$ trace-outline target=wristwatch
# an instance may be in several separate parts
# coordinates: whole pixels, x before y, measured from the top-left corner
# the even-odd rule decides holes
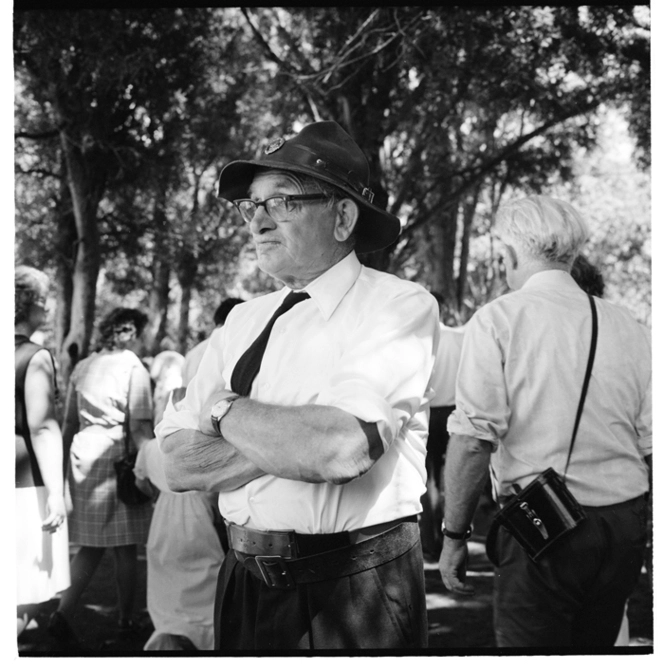
[[[241,396],[237,394],[231,394],[214,404],[211,409],[211,421],[213,429],[220,437],[222,435],[220,427],[221,421],[230,410],[234,401]]]
[[[472,524],[465,532],[454,532],[450,531],[445,527],[445,523],[443,521],[442,526],[442,535],[451,539],[467,541],[471,537],[473,529]]]

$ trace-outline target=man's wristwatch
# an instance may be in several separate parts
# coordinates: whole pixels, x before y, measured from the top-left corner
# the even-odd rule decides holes
[[[454,532],[450,531],[445,527],[445,523],[443,521],[442,526],[442,533],[444,537],[448,537],[451,539],[467,541],[471,537],[473,529],[472,524],[465,532]]]
[[[241,396],[237,394],[232,394],[217,402],[211,407],[211,421],[213,429],[220,437],[222,435],[220,427],[221,421],[231,408],[234,401]]]

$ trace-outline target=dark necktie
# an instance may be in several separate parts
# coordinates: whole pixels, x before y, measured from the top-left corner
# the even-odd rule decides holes
[[[261,364],[271,331],[277,319],[298,303],[310,297],[306,292],[290,292],[276,311],[260,334],[239,359],[232,372],[231,385],[232,391],[246,397],[250,394],[252,384],[260,369]]]

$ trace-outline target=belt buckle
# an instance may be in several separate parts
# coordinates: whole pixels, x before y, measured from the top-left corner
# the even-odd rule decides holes
[[[288,568],[286,560],[280,556],[253,556],[264,581],[269,588],[278,589],[295,589],[295,582]]]

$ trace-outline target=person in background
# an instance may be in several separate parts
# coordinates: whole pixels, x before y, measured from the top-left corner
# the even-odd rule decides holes
[[[17,635],[21,633],[37,612],[38,605],[53,598],[70,585],[68,533],[64,496],[63,451],[62,435],[55,415],[56,379],[54,362],[48,350],[32,342],[30,338],[46,321],[49,280],[46,274],[34,268],[22,265],[15,268],[15,446],[16,552]]]
[[[63,593],[60,603],[49,622],[49,631],[55,639],[72,640],[76,638],[69,622],[79,599],[93,576],[107,547],[113,549],[118,602],[118,637],[123,638],[136,632],[133,614],[137,574],[137,546],[146,542],[153,505],[128,506],[118,499],[114,463],[124,456],[124,430],[128,428],[133,447],[140,450],[143,444],[152,437],[152,400],[149,374],[134,351],[140,346],[140,337],[147,320],[146,315],[136,309],[116,308],[100,324],[101,350],[80,361],[72,373],[67,394],[63,432],[65,446],[71,445],[69,479],[72,507],[70,517],[70,541],[80,546],[71,564],[71,587]],[[129,425],[124,425],[129,410]]]
[[[455,593],[469,595],[474,592],[465,575],[471,518],[490,467],[495,500],[502,506],[514,495],[515,485],[524,488],[548,467],[564,472],[591,344],[592,309],[588,297],[569,275],[573,261],[589,234],[585,222],[571,205],[553,198],[535,195],[506,205],[498,211],[495,230],[505,249],[507,281],[512,291],[481,308],[467,324],[456,390],[457,407],[447,423],[450,433],[445,472],[446,498],[444,540],[439,566],[444,585]],[[494,627],[498,647],[610,647],[615,643],[623,618],[625,603],[637,582],[643,564],[647,537],[647,499],[652,446],[651,349],[650,335],[625,309],[593,297],[598,316],[598,339],[593,369],[575,444],[566,475],[566,486],[588,515],[577,529],[559,540],[535,563],[514,537],[501,526],[489,554],[495,555]]]
[[[156,439],[151,439],[139,452],[135,468],[138,485],[149,495],[151,485],[158,491],[146,549],[147,565],[147,604],[154,631],[144,646],[145,651],[208,651],[214,649],[214,628],[213,621],[215,585],[224,555],[220,533],[220,518],[216,503],[216,494],[198,491],[175,493],[168,486],[165,478],[162,455]],[[171,399],[175,404],[184,396],[185,387],[174,390]]]
[[[185,359],[183,355],[172,349],[162,349],[152,360],[149,367],[150,376],[153,386],[153,424],[156,425],[160,422],[172,391],[183,385],[182,376]],[[166,337],[162,342],[168,341]]]
[[[604,297],[605,283],[602,275],[598,268],[587,259],[585,255],[579,254],[574,260],[570,272],[571,276],[583,291],[592,296],[602,298]]]
[[[186,387],[193,377],[198,369],[204,353],[210,340],[210,336],[199,343],[186,354],[182,375],[182,386]],[[230,297],[223,300],[216,310],[213,317],[214,324],[216,329],[223,326],[232,308],[244,302],[243,299]]]
[[[442,295],[432,292],[438,303],[440,316],[440,337],[431,384],[435,393],[431,403],[426,461],[427,477],[427,489],[421,500],[423,509],[420,519],[423,552],[426,557],[437,559],[442,548],[442,540],[441,525],[443,516],[444,498],[442,475],[445,451],[449,437],[447,430],[447,419],[454,409],[455,401],[454,397],[456,380],[463,339],[463,327],[448,327],[443,321],[444,307],[444,299]]]
[[[262,270],[286,285],[281,289],[234,307],[224,327],[215,331],[179,409],[168,408],[156,432],[165,460],[166,480],[174,490],[219,490],[219,509],[228,523],[230,548],[220,572],[215,610],[215,650],[268,649],[420,648],[428,643],[422,555],[417,518],[426,478],[425,462],[430,378],[439,335],[437,302],[421,286],[363,266],[355,253],[378,250],[397,240],[400,220],[373,203],[368,162],[361,149],[337,123],[324,121],[306,125],[295,137],[270,141],[260,159],[230,162],[221,171],[217,195],[234,203],[249,226]]]

